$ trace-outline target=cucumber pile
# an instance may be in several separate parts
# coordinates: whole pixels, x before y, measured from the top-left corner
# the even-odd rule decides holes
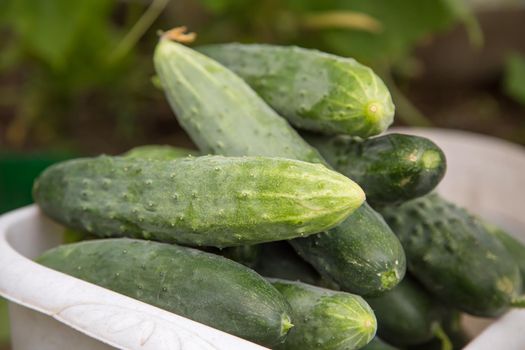
[[[522,291],[525,274],[525,247],[501,231],[432,192],[446,173],[446,159],[440,148],[429,139],[399,134],[380,135],[393,122],[394,108],[388,88],[371,69],[350,59],[296,47],[232,44],[206,46],[195,50],[176,42],[185,32],[181,27],[163,34],[155,50],[154,64],[163,90],[179,122],[198,147],[198,151],[165,146],[140,146],[121,155],[75,159],[57,164],[45,170],[35,182],[32,196],[43,212],[81,240],[51,249],[36,260],[41,264],[268,347],[277,349],[324,350],[436,348],[448,350],[465,344],[458,321],[458,311],[485,317],[497,316],[512,307],[525,307]]]

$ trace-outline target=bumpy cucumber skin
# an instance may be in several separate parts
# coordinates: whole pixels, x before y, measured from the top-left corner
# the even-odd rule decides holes
[[[154,64],[169,102],[181,125],[203,153],[220,154],[232,156],[255,155],[291,158],[311,162],[320,162],[320,157],[317,151],[306,144],[292,127],[263,101],[242,79],[215,61],[189,48],[163,38],[156,47],[154,58]],[[258,148],[254,140],[264,141],[264,147]],[[292,140],[284,146],[280,140],[284,139]]]
[[[366,296],[376,295],[391,289],[403,279],[406,269],[406,262],[403,247],[381,216],[367,205],[363,205],[344,221],[344,225],[340,225],[329,231],[303,238],[291,240],[291,244],[303,259],[310,263],[323,275],[337,283],[342,290]],[[375,270],[374,279],[369,275]],[[338,239],[329,239],[335,235]]]
[[[60,246],[44,253],[37,261],[46,266],[123,294],[169,311],[266,346],[273,346],[282,342],[290,326],[290,307],[281,295],[266,281],[250,269],[225,258],[193,249],[162,243],[124,238],[89,241]]]
[[[344,350],[358,349],[365,345],[374,337],[377,325],[375,316],[369,305],[359,296],[347,293],[334,291],[309,285],[299,282],[295,282],[277,279],[269,279],[273,286],[283,295],[290,305],[294,316],[294,327],[290,331],[284,343],[280,344],[276,349],[289,350],[295,349]]]
[[[401,203],[430,193],[440,182],[446,171],[446,159],[442,150],[430,140],[422,137],[400,134],[390,134],[365,140],[342,135],[336,136],[324,136],[309,134],[304,134],[307,141],[316,148],[328,162],[338,171],[356,181],[365,191],[368,202],[375,206]]]
[[[155,66],[169,100],[177,115],[178,120],[202,151],[231,156],[242,154],[251,156],[265,155],[295,159],[317,163],[327,164],[317,151],[309,145],[288,125],[286,121],[272,111],[251,89],[247,84],[220,64],[190,49],[162,38],[155,52]],[[400,262],[405,260],[404,252],[396,248],[392,249],[379,244],[384,241],[396,241],[397,239],[388,226],[376,215],[366,215],[373,222],[366,222],[350,218],[342,222],[336,230],[322,236],[327,245],[337,247],[341,241],[343,245],[350,244],[361,247],[362,251],[354,250],[346,252],[341,249],[329,251],[326,259],[315,257],[311,259],[306,258],[320,273],[326,270],[325,265],[334,262],[343,264],[329,267],[334,270],[340,269],[347,271],[344,275],[354,277],[364,275],[368,277],[359,288],[368,294],[377,293],[376,286],[382,283],[382,275],[401,276],[405,273]],[[348,265],[346,261],[369,259],[372,256],[385,263],[368,265],[364,264],[352,275],[352,265]],[[398,281],[387,280],[387,284],[382,289],[394,286]],[[364,234],[370,226],[383,229],[372,230],[368,235]],[[365,202],[363,211],[373,211]],[[395,247],[400,246],[398,242],[394,242]],[[342,256],[332,258],[336,253]]]
[[[189,156],[197,156],[198,152],[194,150],[176,147],[165,145],[146,145],[133,148],[121,155],[128,158],[141,159],[168,160],[183,158]]]
[[[525,283],[525,245],[506,232],[502,229],[493,225],[489,224],[485,222],[481,222],[487,230],[487,231],[496,237],[503,245],[512,258],[513,258],[518,265],[520,272],[522,283]]]
[[[366,300],[373,309],[378,321],[378,333],[381,338],[392,344],[400,346],[419,344],[429,341],[434,337],[435,326],[438,326],[444,313],[444,307],[433,299],[416,281],[406,275],[402,282],[391,290],[376,298],[366,298]]]
[[[407,255],[408,269],[426,288],[446,303],[456,308],[477,316],[493,317],[502,314],[518,296],[521,291],[521,280],[517,265],[509,255],[502,244],[493,236],[469,213],[442,198],[434,193],[397,206],[382,209],[385,218],[400,239]]]
[[[122,236],[201,246],[206,245],[220,247],[248,244],[287,239],[319,232],[339,223],[362,203],[364,195],[359,187],[349,179],[321,165],[281,158],[204,156],[164,161],[102,156],[68,161],[49,167],[37,180],[34,187],[34,199],[47,215],[69,226],[102,236]]]
[[[249,45],[232,43],[206,46],[198,48],[199,51],[220,62],[240,76],[271,106],[294,125],[300,128],[331,134],[347,134],[364,138],[379,134],[386,130],[393,120],[395,109],[389,91],[381,79],[369,68],[350,58],[345,58],[314,50],[290,46],[279,46],[255,44]]]
[[[399,349],[389,344],[388,344],[376,336],[364,347],[360,349],[362,350],[399,350]]]

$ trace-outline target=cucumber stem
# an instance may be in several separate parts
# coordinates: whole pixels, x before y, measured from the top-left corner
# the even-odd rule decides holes
[[[188,27],[182,26],[179,27],[176,27],[163,33],[161,37],[170,40],[180,43],[185,43],[183,44],[192,43],[196,38],[196,33],[192,32],[186,34],[187,28]]]
[[[441,326],[442,325],[436,324],[434,328],[434,336],[440,340],[441,342],[441,350],[453,350],[453,346],[451,341],[449,337],[445,332]]]
[[[525,308],[525,295],[520,295],[522,296],[517,297],[512,300],[510,304],[512,307],[521,308]]]

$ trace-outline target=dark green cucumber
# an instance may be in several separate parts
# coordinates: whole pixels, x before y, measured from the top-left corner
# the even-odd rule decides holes
[[[469,343],[471,339],[461,327],[460,320],[460,313],[455,310],[447,309],[442,322],[443,335],[450,340],[449,348],[459,350],[464,348]],[[407,347],[407,350],[443,350],[444,346],[443,341],[437,338],[437,337],[426,343]]]
[[[149,160],[120,157],[102,157],[71,160],[54,165],[44,171],[35,183],[33,192],[35,201],[46,214],[67,226],[102,236],[122,236],[201,246],[206,245],[220,247],[249,244],[286,239],[315,233],[333,226],[340,222],[362,203],[364,195],[359,187],[349,179],[321,165],[281,158],[205,156],[171,160]]]
[[[403,249],[393,234],[384,234],[391,231],[380,215],[368,207],[363,205],[341,224],[329,231],[303,238],[291,240],[290,242],[302,258],[311,264],[323,275],[337,283],[342,290],[349,291],[361,295],[375,295],[391,289],[403,279],[405,271],[405,259]],[[372,271],[377,272],[373,279],[369,276]],[[392,261],[393,256],[397,258]]]
[[[364,347],[360,349],[362,350],[399,350],[399,349],[385,342],[376,336]]]
[[[129,239],[106,239],[63,245],[46,252],[37,261],[44,265],[180,315],[266,346],[274,346],[282,342],[291,326],[290,308],[286,301],[275,288],[253,271],[228,259],[189,248],[155,242]]]
[[[240,263],[251,268],[254,268],[260,260],[261,250],[261,244],[256,245],[245,245],[233,247],[226,248],[219,252],[218,253],[230,259]]]
[[[326,163],[317,151],[306,143],[288,124],[258,97],[244,81],[220,64],[195,51],[162,37],[156,49],[154,63],[168,99],[181,125],[195,142],[203,151],[226,155],[266,155],[296,159],[317,163]],[[382,276],[386,275],[403,277],[405,257],[399,242],[386,223],[376,214],[365,215],[371,222],[360,220],[346,220],[328,234],[323,236],[322,240],[332,242],[325,244],[337,247],[339,241],[362,247],[361,250],[344,251],[339,249],[328,254],[342,256],[331,259],[328,255],[326,262],[313,256],[310,260],[305,253],[304,257],[320,271],[327,270],[316,263],[329,264],[333,261],[342,264],[331,266],[332,270],[345,270],[350,279],[360,275],[367,276],[360,288],[368,293],[377,293],[377,286],[382,284]],[[345,263],[351,261],[368,259],[372,256],[383,263],[377,264],[362,264],[358,271],[352,273],[353,265]],[[398,282],[388,278],[387,284],[380,289],[387,289],[392,287]],[[365,203],[361,210],[372,213],[372,209]],[[366,235],[369,227],[381,228]],[[389,245],[382,246],[387,240]]]
[[[332,137],[309,134],[305,134],[306,140],[316,148],[328,162],[338,171],[356,181],[365,191],[368,201],[373,205],[395,204],[419,197],[432,191],[442,179],[446,170],[446,161],[444,153],[437,145],[428,139],[416,136],[399,134],[391,134],[364,140],[358,138],[341,135]]]
[[[378,321],[378,335],[383,339],[392,344],[399,346],[411,345],[425,343],[433,338],[445,312],[443,306],[424,290],[416,281],[412,280],[409,276],[405,276],[404,280],[394,288],[378,297],[372,298],[366,298],[366,300],[373,309]]]
[[[374,337],[376,330],[376,319],[370,306],[359,296],[343,292],[339,292],[317,287],[302,283],[276,279],[269,279],[273,286],[283,295],[290,305],[294,318],[294,326],[288,334],[284,343],[278,345],[275,349],[291,350],[295,349],[314,350],[349,350],[358,349],[365,345]]]
[[[143,146],[139,146],[132,149],[123,154],[122,156],[130,158],[144,159],[167,160],[182,158],[189,156],[197,156],[198,152],[194,150],[176,147],[165,145],[145,145]]]
[[[503,245],[492,235],[469,213],[434,193],[408,202],[399,206],[384,208],[383,213],[386,219],[400,239],[407,254],[408,268],[427,289],[451,306],[474,315],[490,317],[499,315],[513,304],[517,306],[522,303],[521,292],[521,280],[517,264],[508,254]]]
[[[283,241],[281,242],[274,242],[258,245],[260,249],[259,259],[253,269],[258,272],[262,276],[302,282],[318,286],[323,283],[322,278],[313,267],[300,258],[290,245]]]
[[[484,227],[486,228],[488,232],[494,235],[503,245],[507,251],[517,264],[520,271],[521,276],[522,284],[525,283],[525,245],[499,227],[483,222]]]
[[[299,128],[333,134],[346,134],[363,137],[368,137],[382,133],[392,123],[394,115],[394,107],[389,91],[381,79],[369,68],[351,58],[341,57],[314,50],[291,46],[255,45],[247,45],[233,43],[206,46],[198,48],[198,50],[223,64],[240,76],[275,110]]]

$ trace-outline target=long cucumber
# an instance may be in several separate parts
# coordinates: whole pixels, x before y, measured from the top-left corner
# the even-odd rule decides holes
[[[252,341],[268,346],[274,346],[282,342],[291,327],[291,311],[289,305],[277,290],[255,272],[231,260],[197,250],[170,244],[124,238],[88,241],[60,246],[44,253],[37,261],[41,264],[188,318]]]
[[[201,52],[223,64],[240,76],[273,108],[297,127],[332,134],[346,134],[363,137],[368,137],[382,133],[392,123],[394,115],[394,107],[389,91],[383,82],[372,70],[351,58],[341,57],[314,50],[291,46],[282,46],[254,44],[219,44],[196,48]]]
[[[199,246],[205,245],[221,247],[260,243],[309,235],[334,226],[343,220],[363,202],[364,195],[361,189],[349,179],[321,165],[281,158],[204,156],[170,160],[137,159],[126,157],[101,157],[78,159],[59,163],[45,170],[34,184],[34,199],[43,211],[51,217],[71,227],[105,237],[110,236],[141,238]],[[318,188],[321,181],[323,188]]]

